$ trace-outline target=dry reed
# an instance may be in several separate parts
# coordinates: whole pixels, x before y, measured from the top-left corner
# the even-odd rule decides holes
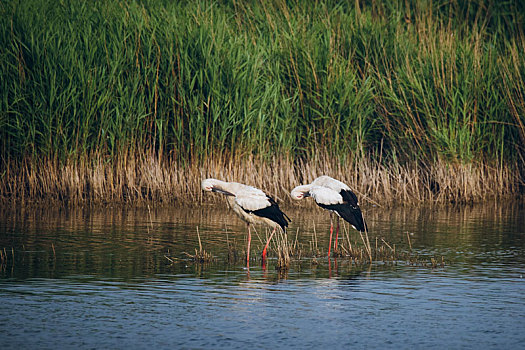
[[[195,254],[193,255],[186,252],[183,253],[195,262],[200,263],[208,263],[213,261],[214,259],[213,255],[205,250],[203,248],[201,240],[198,225],[196,228],[199,246],[199,250],[198,251],[195,247]]]
[[[59,201],[73,204],[83,202],[105,203],[110,202],[137,203],[151,201],[166,203],[216,201],[212,196],[203,197],[200,185],[201,179],[209,177],[249,184],[263,189],[279,201],[290,202],[289,191],[298,184],[311,182],[315,177],[326,174],[345,182],[354,190],[364,205],[388,206],[393,203],[415,204],[425,202],[471,202],[500,197],[516,195],[523,185],[515,169],[508,166],[493,167],[482,162],[466,164],[437,161],[422,167],[415,162],[404,165],[394,162],[387,165],[367,158],[352,160],[343,163],[324,153],[311,160],[299,161],[287,156],[275,156],[270,161],[251,156],[237,159],[209,158],[201,164],[184,165],[151,155],[140,156],[128,154],[126,159],[115,164],[104,162],[102,155],[96,156],[89,161],[57,163],[53,160],[39,161],[35,164],[28,162],[12,166],[6,170],[0,183],[0,198],[6,201],[16,200],[29,201]]]
[[[373,264],[378,262],[395,265],[402,262],[405,262],[410,265],[435,268],[445,266],[444,257],[420,257],[417,253],[413,253],[410,239],[407,235],[407,243],[410,249],[398,249],[395,244],[389,243],[383,238],[375,237],[375,244],[371,245],[368,232],[363,233],[359,232],[360,242],[356,241],[352,242],[346,224],[341,225],[343,237],[336,248],[335,242],[331,257],[343,261],[347,260],[351,263],[359,266]],[[314,224],[312,239],[306,243],[298,241],[299,229],[297,229],[294,240],[290,240],[287,232],[279,232],[269,246],[268,255],[274,255],[276,259],[275,264],[275,269],[281,271],[287,271],[293,263],[298,263],[306,259],[315,265],[319,264],[319,259],[326,259],[327,252],[317,247],[317,240]]]
[[[11,251],[10,249],[11,254],[10,258],[9,258],[8,252],[5,247],[1,249],[0,250],[0,270],[4,272],[5,272],[9,261],[11,261],[11,265],[13,268],[15,261],[15,256],[14,247],[11,247]]]

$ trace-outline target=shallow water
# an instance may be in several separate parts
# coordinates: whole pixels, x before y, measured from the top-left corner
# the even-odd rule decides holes
[[[372,244],[383,239],[400,251],[409,251],[408,236],[412,247],[411,256],[418,256],[418,264],[401,260],[394,263],[353,264],[346,258],[330,259],[325,258],[330,221],[327,214],[316,208],[284,208],[292,219],[288,239],[303,247],[305,257],[294,261],[287,273],[275,270],[276,259],[273,250],[265,270],[258,258],[266,232],[261,228],[253,235],[251,267],[246,269],[244,258],[246,226],[219,205],[185,209],[163,208],[74,208],[2,208],[0,215],[0,246],[3,258],[0,271],[0,340],[5,348],[244,348],[254,345],[264,348],[284,347],[303,348],[525,348],[525,209],[519,203],[490,203],[482,206],[383,209],[365,208]],[[214,263],[195,264],[185,253],[193,254],[198,247],[197,226],[204,249],[214,255]],[[359,234],[345,227],[342,231],[353,244],[360,244]],[[324,257],[307,257],[315,240]],[[227,245],[234,245],[239,259],[229,262]],[[445,267],[430,268],[430,258],[444,259]]]

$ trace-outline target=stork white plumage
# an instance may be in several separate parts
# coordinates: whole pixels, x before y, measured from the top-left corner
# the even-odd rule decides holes
[[[247,267],[249,267],[249,261],[251,237],[251,231],[250,224],[265,224],[273,228],[271,235],[267,241],[262,254],[263,260],[266,258],[267,247],[277,228],[279,227],[284,231],[288,225],[289,218],[286,214],[282,212],[274,199],[266,194],[261,190],[254,187],[234,182],[227,182],[210,178],[202,181],[201,185],[202,190],[221,193],[226,196],[228,206],[243,220],[247,223],[248,228],[247,259]]]
[[[317,178],[310,184],[295,187],[291,192],[291,198],[298,200],[307,197],[312,197],[319,206],[330,211],[331,226],[330,229],[330,240],[328,254],[330,257],[330,250],[332,242],[333,224],[333,214],[337,214],[337,227],[335,245],[337,248],[337,244],[339,229],[339,217],[350,223],[356,230],[364,232],[366,227],[358,201],[357,197],[345,183],[325,175]]]

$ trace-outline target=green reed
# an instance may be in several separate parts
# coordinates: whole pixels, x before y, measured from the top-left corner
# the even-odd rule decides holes
[[[147,153],[185,165],[204,164],[208,158],[245,159],[248,154],[270,161],[277,154],[305,161],[316,157],[320,150],[343,163],[357,162],[364,157],[386,164],[411,162],[422,163],[467,164],[479,162],[516,169],[515,163],[523,164],[525,137],[524,73],[525,69],[524,5],[520,2],[460,1],[394,1],[387,4],[333,1],[310,2],[260,1],[175,1],[99,1],[95,2],[15,0],[0,3],[0,153],[2,174],[50,159],[52,164],[99,161],[111,164],[128,161],[129,154],[142,159]]]

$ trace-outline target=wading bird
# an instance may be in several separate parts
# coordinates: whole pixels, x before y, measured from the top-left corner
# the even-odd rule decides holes
[[[264,262],[266,258],[266,253],[268,245],[278,226],[284,231],[288,224],[289,219],[287,215],[281,211],[276,201],[261,190],[254,187],[234,182],[226,182],[211,178],[203,180],[201,184],[202,190],[220,193],[226,195],[228,206],[243,220],[247,223],[248,229],[247,258],[247,267],[249,267],[249,260],[251,236],[251,229],[250,224],[265,224],[273,228],[273,230],[264,248],[262,256]]]
[[[337,244],[339,229],[339,217],[341,217],[352,225],[356,230],[363,232],[367,229],[363,218],[362,213],[359,207],[357,197],[350,189],[347,185],[339,181],[328,176],[320,176],[310,184],[295,187],[291,192],[291,198],[298,200],[307,197],[312,197],[315,201],[317,205],[330,211],[330,218],[331,222],[330,233],[330,240],[328,254],[330,257],[330,248],[332,242],[333,224],[333,213],[337,214],[337,225],[335,245],[337,248]]]

